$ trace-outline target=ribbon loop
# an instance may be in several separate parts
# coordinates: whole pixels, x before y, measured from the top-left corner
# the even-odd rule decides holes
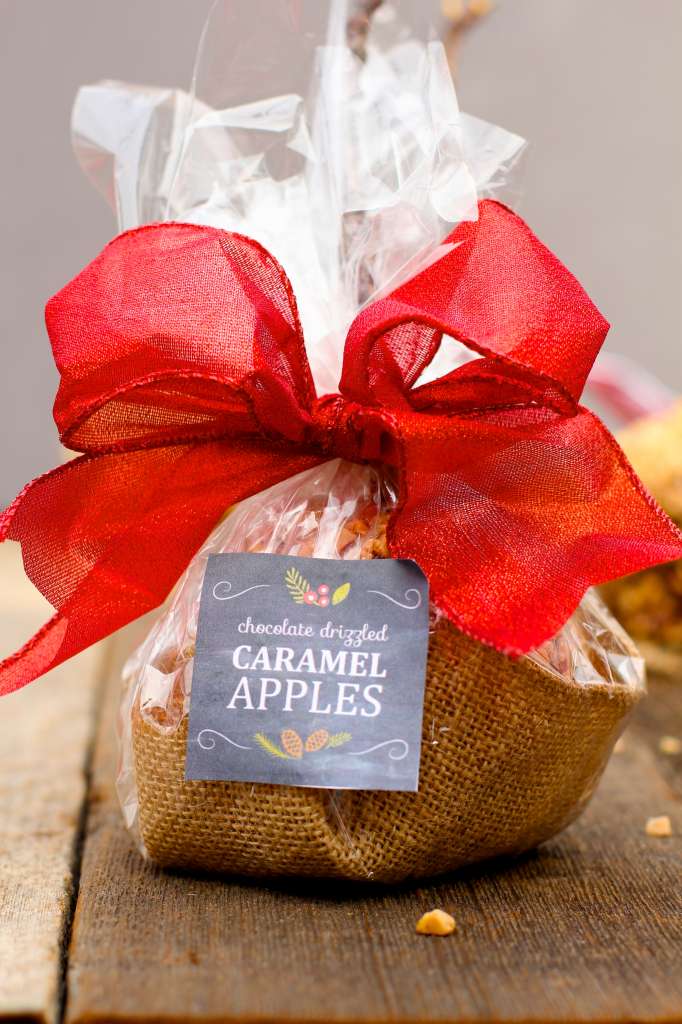
[[[539,378],[533,373],[490,358],[479,358],[465,364],[443,376],[412,389],[409,396],[411,406],[414,410],[440,412],[446,411],[462,414],[530,405],[543,406],[572,416],[575,412],[575,403],[547,378]]]
[[[499,360],[501,373],[505,366],[534,375],[573,400],[578,401],[590,369],[608,331],[608,325],[578,282],[518,217],[495,201],[480,202],[478,221],[461,223],[444,242],[444,255],[395,291],[364,309],[352,325],[346,346],[341,392],[359,402],[393,405],[406,403],[405,396],[434,357],[444,336],[456,339],[476,353]]]
[[[169,224],[150,226],[121,234],[46,306],[46,321],[61,379],[54,415],[64,444],[77,450],[95,452],[149,447],[185,440],[258,432],[261,424],[253,406],[263,406],[263,376],[269,379],[278,399],[265,401],[287,437],[292,429],[292,417],[305,420],[315,396],[293,292],[282,268],[256,241],[204,226]]]

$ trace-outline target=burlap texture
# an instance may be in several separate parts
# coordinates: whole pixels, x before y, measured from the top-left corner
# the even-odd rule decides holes
[[[431,637],[426,685],[419,791],[415,794],[360,791],[332,791],[255,784],[184,781],[187,719],[173,735],[163,735],[143,720],[136,708],[133,715],[133,749],[138,788],[140,833],[147,855],[161,866],[265,877],[296,875],[393,882],[432,875],[491,857],[522,853],[554,835],[577,816],[594,790],[625,717],[638,698],[638,692],[617,683],[582,685],[561,679],[527,658],[516,662],[465,637],[444,621]]]

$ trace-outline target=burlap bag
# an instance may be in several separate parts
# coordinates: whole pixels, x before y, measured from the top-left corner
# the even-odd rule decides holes
[[[442,618],[436,620],[430,639],[418,793],[335,791],[244,783],[184,781],[188,702],[176,688],[162,712],[147,708],[136,690],[126,708],[136,793],[138,834],[144,853],[159,865],[263,877],[297,875],[391,882],[427,876],[491,857],[522,853],[554,835],[577,816],[593,792],[626,717],[642,692],[642,673],[636,650],[594,597],[589,597],[572,622],[545,651],[515,662],[461,634]],[[360,550],[383,553],[382,535],[375,532]],[[167,621],[184,621],[185,614],[176,604]],[[309,506],[294,503],[296,517],[309,516]],[[153,638],[137,660],[153,656]],[[348,518],[340,526],[341,537],[348,534]],[[249,522],[254,510],[245,509],[244,522]]]

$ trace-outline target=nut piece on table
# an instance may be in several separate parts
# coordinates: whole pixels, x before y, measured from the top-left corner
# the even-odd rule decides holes
[[[674,736],[667,735],[660,738],[658,746],[659,751],[664,754],[673,756],[682,753],[682,740]]]
[[[666,815],[655,817],[649,818],[646,823],[645,830],[648,836],[660,838],[671,837],[673,833],[670,818]]]
[[[416,931],[420,934],[443,936],[453,933],[456,929],[456,923],[453,917],[440,909],[434,909],[424,914],[419,920],[416,926]]]

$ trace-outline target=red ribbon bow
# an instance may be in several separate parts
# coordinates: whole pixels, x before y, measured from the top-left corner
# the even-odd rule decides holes
[[[208,227],[172,223],[145,227],[119,236],[46,306],[47,325],[61,379],[54,412],[63,444],[85,454],[30,483],[0,519],[0,539],[21,540],[27,575],[58,611],[23,648],[0,665],[0,694],[14,690],[162,602],[197,549],[230,505],[334,456],[389,464],[397,470],[400,500],[388,526],[391,555],[415,560],[429,577],[432,599],[460,630],[508,654],[526,653],[559,630],[590,585],[682,556],[682,536],[643,488],[610,434],[577,400],[609,327],[575,279],[512,212],[495,202],[483,201],[477,221],[461,224],[449,237],[449,254],[356,317],[346,343],[340,394],[316,398],[294,297],[283,268],[254,240]],[[415,386],[445,335],[458,339],[482,357],[426,385]]]

